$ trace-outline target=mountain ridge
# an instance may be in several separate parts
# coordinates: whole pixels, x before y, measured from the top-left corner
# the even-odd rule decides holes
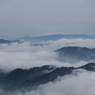
[[[20,40],[10,40],[0,39],[0,44],[5,44],[18,43],[22,43],[22,41]]]
[[[31,89],[29,90],[33,89],[33,88],[43,84],[45,84],[49,82],[52,82],[56,80],[56,78],[60,76],[61,77],[67,75],[71,75],[75,69],[76,70],[83,69],[87,71],[94,72],[95,72],[95,63],[89,63],[87,64],[76,68],[74,67],[56,67],[52,65],[48,65],[40,67],[36,67],[29,69],[16,69],[2,76],[0,74],[0,84],[1,84],[0,86],[2,85],[6,85],[3,87],[0,88],[2,88],[7,91],[21,90],[22,91],[26,89],[26,90],[29,89],[27,90]],[[47,70],[50,72],[45,72],[45,70]]]
[[[80,38],[85,39],[95,39],[95,36],[87,35],[80,35],[76,34],[72,35],[68,34],[70,35],[59,34],[56,34],[52,35],[48,35],[40,36],[32,37],[28,36],[20,38],[18,38],[26,41],[37,42],[47,41],[52,40],[53,41],[61,39],[61,38],[72,39]]]
[[[87,62],[91,61],[95,61],[95,48],[79,47],[77,46],[69,46],[67,47],[63,47],[59,49],[55,50],[55,52],[57,52],[59,56],[59,60],[63,61],[64,62],[74,63],[82,61],[89,61]]]

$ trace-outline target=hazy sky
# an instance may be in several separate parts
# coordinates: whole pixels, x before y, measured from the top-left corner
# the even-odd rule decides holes
[[[94,0],[0,0],[0,38],[7,38],[11,37],[13,38],[25,36],[35,36],[52,34],[56,34],[60,33],[65,34],[80,34],[95,35],[95,4]]]

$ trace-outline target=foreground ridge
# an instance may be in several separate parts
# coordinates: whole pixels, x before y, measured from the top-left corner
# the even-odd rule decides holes
[[[46,65],[41,67],[36,67],[29,69],[17,69],[12,71],[8,73],[0,73],[0,85],[1,83],[0,88],[1,88],[7,91],[22,90],[29,89],[27,90],[31,89],[30,90],[37,86],[39,86],[41,84],[45,84],[49,82],[52,82],[56,80],[56,78],[60,76],[61,77],[63,76],[72,74],[72,73],[74,70],[83,69],[87,71],[94,72],[95,72],[95,63],[89,63],[85,65],[80,67],[75,68],[73,67],[58,67],[50,65]]]

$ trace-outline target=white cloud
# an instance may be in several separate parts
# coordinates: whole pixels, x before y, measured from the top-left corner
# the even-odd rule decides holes
[[[95,39],[80,39],[82,38],[74,39],[68,39],[62,38],[64,39],[61,39],[57,41],[52,41],[46,42],[51,46],[49,47],[53,47],[50,49],[55,49],[55,50],[63,47],[70,46],[78,46],[82,47],[95,48],[95,44],[93,43],[95,43]]]
[[[43,47],[39,46],[32,46],[30,42],[25,42],[21,44],[16,43],[10,44],[12,45],[2,44],[0,46],[0,69],[4,69],[4,70],[8,71],[18,68],[29,68],[37,66],[48,65],[65,66],[76,66],[74,67],[80,66],[88,63],[82,61],[78,63],[72,64],[68,63],[64,63],[57,60],[58,58],[57,52],[56,54],[54,51],[54,50],[67,46],[79,46],[84,47],[95,48],[95,44],[92,43],[95,43],[95,39],[84,39],[86,40],[82,39],[61,39],[57,41],[42,42],[48,45],[44,45]]]
[[[40,85],[36,90],[29,91],[24,93],[20,92],[11,93],[11,92],[6,94],[5,92],[1,91],[0,94],[5,95],[95,95],[95,83],[94,85],[95,81],[95,73],[93,72],[91,72],[83,71],[79,73],[75,76],[76,75],[66,75],[68,76],[58,78],[55,82],[50,82],[44,85]]]
[[[93,73],[84,72],[82,73],[81,73],[76,76],[68,76],[61,78],[62,79],[58,81],[53,83],[49,83],[45,85],[39,87],[39,89],[35,91],[34,91],[29,92],[35,95],[95,95],[95,89],[94,91],[95,87],[94,83],[95,77],[95,73],[91,72]],[[25,94],[27,95],[29,93]]]
[[[53,52],[54,50],[67,46],[79,46],[84,47],[95,48],[94,42],[95,44],[95,39],[61,39],[57,41],[42,42],[48,45],[40,46],[31,46],[31,43],[29,42],[25,42],[21,44],[14,43],[10,45],[4,44],[0,45],[0,69],[4,69],[5,71],[9,71],[18,68],[29,68],[37,66],[48,65],[65,66],[73,66],[75,67],[80,66],[88,63],[82,61],[78,63],[72,64],[68,63],[64,63],[57,60],[58,56],[55,52]],[[62,77],[57,79],[57,81],[48,83],[44,85],[40,85],[37,90],[33,90],[28,92],[23,93],[21,92],[10,93],[12,92],[7,93],[2,90],[0,90],[0,95],[95,95],[95,87],[94,83],[95,79],[95,73],[91,72],[92,73],[81,70],[78,74],[77,76],[73,75]]]

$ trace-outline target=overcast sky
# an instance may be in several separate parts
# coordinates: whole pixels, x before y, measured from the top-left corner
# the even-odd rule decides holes
[[[82,34],[91,35],[95,35],[95,4],[94,0],[0,0],[0,38],[17,38],[25,36],[36,36],[52,34],[56,34],[60,33],[65,34]]]

